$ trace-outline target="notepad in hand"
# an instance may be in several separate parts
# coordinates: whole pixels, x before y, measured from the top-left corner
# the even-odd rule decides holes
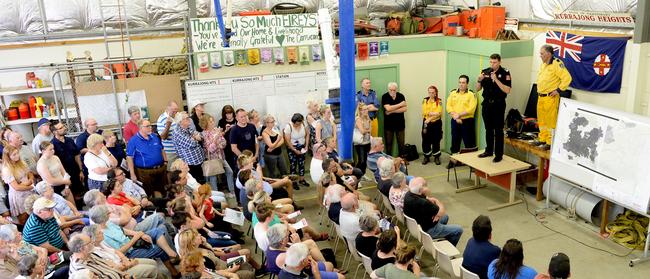
[[[292,227],[297,230],[301,229],[307,226],[308,226],[307,220],[304,218],[299,221],[293,224],[291,224]]]
[[[292,213],[287,215],[288,220],[289,219],[292,219],[300,215],[301,213],[301,211],[299,210],[297,211],[296,211]]]
[[[235,257],[227,259],[227,267],[230,268],[235,265],[240,265],[246,262],[246,257],[244,256],[239,256]]]
[[[224,215],[223,220],[232,224],[233,224],[241,226],[244,224],[244,216],[242,212],[231,209],[230,208],[226,208],[224,212]]]

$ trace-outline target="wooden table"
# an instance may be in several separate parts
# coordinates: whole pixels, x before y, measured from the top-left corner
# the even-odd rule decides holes
[[[528,169],[531,165],[508,156],[504,155],[502,161],[497,163],[492,162],[493,157],[479,158],[478,155],[484,152],[481,150],[476,152],[457,154],[452,155],[451,158],[475,169],[476,174],[475,179],[475,184],[471,187],[467,187],[456,190],[457,193],[487,187],[480,184],[480,177],[484,177],[487,180],[507,189],[509,192],[508,202],[487,208],[490,211],[518,204],[523,201],[519,199],[515,200],[516,188],[516,172],[522,170]]]
[[[544,198],[542,189],[544,180],[544,172],[546,165],[547,161],[550,160],[550,150],[544,150],[530,144],[526,140],[513,139],[505,137],[504,143],[510,145],[515,148],[521,150],[531,153],[539,157],[538,168],[536,194],[536,200],[540,201]]]

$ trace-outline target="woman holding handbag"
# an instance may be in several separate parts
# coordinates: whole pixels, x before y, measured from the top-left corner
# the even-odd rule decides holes
[[[442,105],[441,100],[438,96],[438,89],[432,85],[428,89],[428,97],[423,98],[422,109],[423,122],[422,127],[422,147],[424,158],[421,164],[426,165],[430,160],[432,154],[434,157],[434,162],[437,166],[441,164],[440,159],[441,152],[440,151],[440,142],[443,134],[441,117],[442,115]]]
[[[354,149],[357,157],[357,161],[355,165],[358,168],[365,174],[366,169],[367,165],[367,157],[370,150],[371,126],[371,120],[369,114],[368,107],[364,103],[360,103],[357,107],[356,115],[355,126],[353,137]]]
[[[217,166],[219,161],[220,162],[225,173],[229,192],[229,196],[234,197],[235,190],[234,189],[234,181],[233,170],[225,159],[225,154],[224,150],[227,146],[227,142],[224,136],[222,129],[216,127],[216,123],[214,119],[215,118],[205,112],[200,119],[199,124],[203,130],[202,135],[203,139],[203,146],[205,150],[206,158],[207,162],[215,163]],[[206,177],[206,181],[211,185],[212,190],[216,191],[218,190],[217,183],[217,173],[204,173]]]

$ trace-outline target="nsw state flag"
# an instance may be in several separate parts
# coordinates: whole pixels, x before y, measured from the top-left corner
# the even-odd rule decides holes
[[[555,57],[561,58],[572,77],[571,87],[578,89],[595,92],[602,92],[619,93],[621,85],[624,60],[625,48],[628,38],[614,38],[582,36],[564,32],[548,31],[546,34],[546,43],[554,47],[554,51]]]

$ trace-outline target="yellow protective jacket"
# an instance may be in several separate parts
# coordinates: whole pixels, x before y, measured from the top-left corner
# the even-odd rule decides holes
[[[426,97],[423,99],[422,106],[422,116],[424,120],[428,120],[428,122],[434,122],[440,119],[441,119],[442,109],[442,100],[439,100],[438,104],[434,101],[429,102],[430,97]],[[440,115],[436,117],[427,115],[432,112],[440,114]]]
[[[477,100],[475,95],[473,91],[469,90],[465,93],[459,93],[457,88],[451,91],[451,92],[447,100],[446,105],[446,109],[447,113],[455,112],[458,113],[467,112],[467,115],[461,117],[461,119],[473,118],[477,105]]]
[[[562,90],[566,90],[570,84],[573,79],[561,60],[557,58],[553,58],[550,64],[546,63],[542,63],[538,74],[537,81],[537,92],[540,94],[547,94],[557,89]]]

